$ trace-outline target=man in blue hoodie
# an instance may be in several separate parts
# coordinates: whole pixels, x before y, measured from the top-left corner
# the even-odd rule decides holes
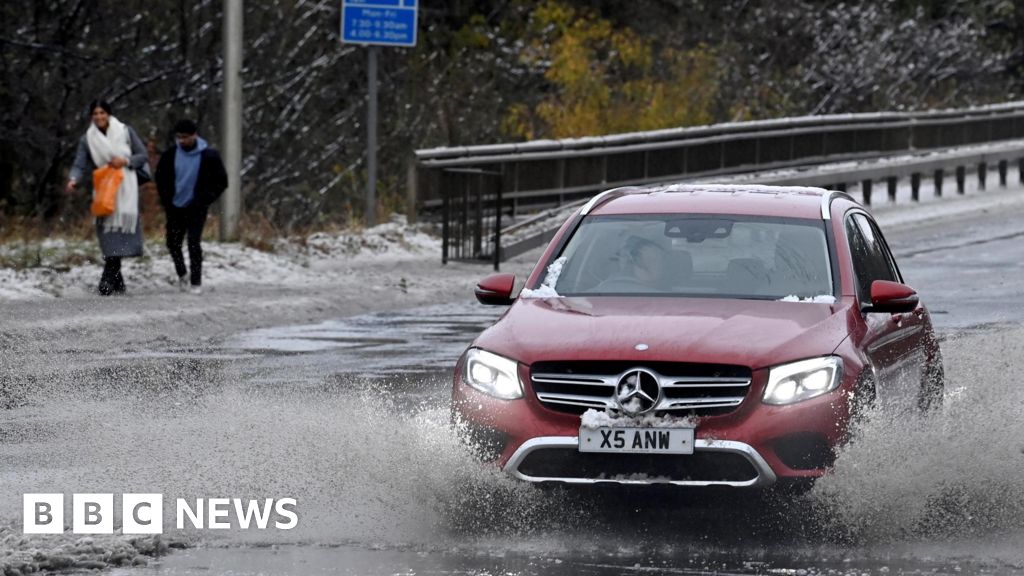
[[[198,135],[196,122],[185,119],[175,124],[176,145],[163,152],[157,167],[155,179],[161,202],[166,212],[166,243],[176,269],[179,288],[184,292],[190,284],[192,294],[200,294],[202,281],[202,257],[201,238],[210,205],[216,201],[227,186],[227,175],[219,153]],[[189,256],[189,269],[185,266],[182,244],[186,236]]]

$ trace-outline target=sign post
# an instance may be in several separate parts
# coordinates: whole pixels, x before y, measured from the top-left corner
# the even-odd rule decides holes
[[[367,226],[376,225],[377,135],[377,46],[413,47],[416,43],[418,12],[418,0],[342,0],[341,21],[341,37],[343,42],[366,45],[368,50],[367,165],[366,211],[365,216]]]
[[[367,227],[371,227],[377,224],[376,205],[377,155],[377,113],[378,93],[377,70],[377,57],[378,47],[372,45],[367,47],[368,61],[368,96],[367,119],[367,151],[366,149],[368,171],[367,178],[365,218]]]

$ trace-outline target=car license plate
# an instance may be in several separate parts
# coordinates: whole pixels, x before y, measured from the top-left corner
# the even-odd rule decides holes
[[[637,453],[650,454],[692,454],[694,450],[694,428],[640,428],[618,427],[580,428],[579,435],[579,452]]]

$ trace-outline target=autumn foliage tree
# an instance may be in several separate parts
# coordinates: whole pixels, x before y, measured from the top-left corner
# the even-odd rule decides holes
[[[550,0],[536,8],[531,15],[526,49],[520,58],[534,69],[541,69],[552,90],[538,102],[512,104],[502,126],[509,135],[517,137],[575,137],[707,123],[715,119],[712,112],[718,88],[715,54],[703,44],[683,52],[669,47],[657,48],[650,37],[644,37],[627,27],[618,28],[591,9],[574,7],[566,3]]]

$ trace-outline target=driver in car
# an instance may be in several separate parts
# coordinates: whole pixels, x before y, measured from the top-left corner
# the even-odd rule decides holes
[[[595,288],[595,292],[632,292],[663,291],[669,288],[669,279],[668,254],[665,248],[655,242],[642,237],[633,235],[628,237],[619,253],[619,272],[604,281]]]

